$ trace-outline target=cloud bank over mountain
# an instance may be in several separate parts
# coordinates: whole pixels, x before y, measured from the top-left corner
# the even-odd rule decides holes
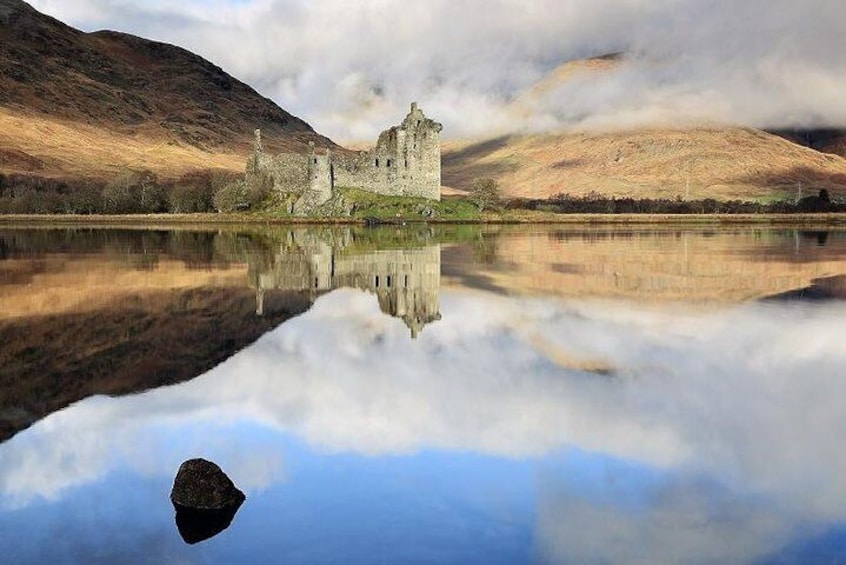
[[[447,136],[475,135],[522,129],[600,129],[716,122],[762,127],[846,126],[846,35],[840,30],[846,18],[846,5],[840,0],[751,0],[741,3],[725,0],[504,0],[432,1],[413,5],[399,0],[197,0],[175,3],[153,0],[141,3],[124,0],[31,0],[34,7],[88,31],[108,27],[179,45],[205,56],[335,139],[367,139],[403,115],[409,101],[415,100],[445,124]],[[513,99],[564,61],[621,51],[628,55],[615,71],[574,77],[536,101],[531,118],[516,117],[507,110]]]

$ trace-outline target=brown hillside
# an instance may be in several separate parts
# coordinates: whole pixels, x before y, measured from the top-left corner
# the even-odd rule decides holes
[[[781,130],[772,132],[795,143],[812,148],[824,153],[828,153],[846,157],[846,130],[838,129],[808,129],[804,130]]]
[[[256,292],[249,287],[248,267],[237,254],[227,255],[233,244],[250,245],[248,234],[221,235],[215,232],[170,232],[113,230],[96,233],[83,230],[30,232],[4,230],[0,232],[0,358],[0,443],[50,413],[94,394],[125,395],[192,379],[222,362],[286,320],[307,311],[316,294],[282,291],[265,293],[263,316],[256,315]]]
[[[723,128],[682,131],[647,131],[601,134],[553,134],[506,137],[483,141],[448,142],[444,149],[444,185],[466,190],[475,178],[491,177],[499,181],[506,196],[517,197],[546,198],[562,192],[581,196],[593,191],[606,195],[641,197],[740,198],[768,198],[794,195],[800,187],[804,195],[825,187],[834,195],[846,195],[846,159],[799,146],[775,135],[748,128]]]
[[[453,141],[444,145],[443,184],[455,189],[468,190],[474,179],[489,177],[498,180],[505,195],[510,197],[547,198],[559,193],[582,195],[593,192],[607,196],[765,199],[808,194],[825,187],[834,195],[846,195],[846,135],[836,131],[797,132],[773,134],[750,128],[728,127],[701,127],[685,130],[645,130],[596,133],[574,132],[506,136],[492,139]],[[617,54],[593,59],[565,63],[529,89],[507,109],[514,115],[523,118],[529,116],[535,102],[575,76],[613,72],[621,60]]]
[[[165,177],[176,177],[193,170],[208,169],[223,169],[233,171],[243,171],[247,149],[222,149],[212,152],[184,143],[175,142],[153,134],[141,134],[129,135],[112,129],[65,119],[52,118],[43,114],[22,114],[0,107],[0,171],[26,173],[44,176],[109,179],[128,169],[136,170],[149,169]]]
[[[0,170],[58,175],[100,175],[124,166],[145,166],[165,175],[196,166],[243,167],[243,158],[251,146],[254,128],[260,127],[269,150],[304,150],[311,141],[322,147],[335,145],[308,125],[208,61],[181,48],[111,31],[84,33],[40,13],[20,0],[0,0],[0,132]]]

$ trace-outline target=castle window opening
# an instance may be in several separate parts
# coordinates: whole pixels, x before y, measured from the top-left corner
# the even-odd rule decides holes
[[[387,159],[386,167],[390,168],[392,163],[391,159]]]
[[[379,167],[379,158],[376,158],[375,161],[375,166],[378,167]]]
[[[317,164],[318,160],[315,156],[314,160],[314,164]]]
[[[376,288],[379,288],[380,284],[380,277],[377,275],[375,278],[375,284]]]
[[[392,280],[391,276],[387,276],[386,279],[386,284],[387,288],[391,288]]]
[[[314,287],[316,290],[319,286],[319,279],[316,277],[315,276],[314,283]]]
[[[404,280],[404,284],[405,288],[408,288],[408,275],[405,275]]]
[[[408,159],[405,159],[404,164],[405,168],[408,168]]]

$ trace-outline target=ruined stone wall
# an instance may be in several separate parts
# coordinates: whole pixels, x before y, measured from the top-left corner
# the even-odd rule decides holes
[[[254,150],[247,163],[245,180],[251,186],[257,186],[266,187],[278,193],[291,194],[300,194],[308,187],[309,179],[308,163],[307,156],[295,154],[284,154],[273,157],[263,152],[260,130],[256,130]]]
[[[313,144],[309,154],[283,154],[273,158],[262,154],[260,132],[256,132],[256,148],[247,166],[247,182],[266,182],[278,193],[301,195],[300,199],[294,206],[294,211],[304,215],[330,199],[336,186],[361,189],[379,194],[440,200],[441,168],[440,137],[442,125],[430,119],[414,103],[402,123],[381,133],[376,145],[372,150],[349,156],[333,156],[328,152],[324,155],[316,155]]]
[[[276,192],[294,194],[301,194],[309,187],[310,181],[310,175],[308,155],[294,154],[280,154],[270,160],[263,168],[269,172],[273,180],[273,188]]]
[[[425,116],[416,104],[412,104],[411,111],[400,125],[382,132],[374,149],[353,156],[337,160],[335,181],[337,186],[361,188],[379,194],[425,198],[440,201],[441,167],[440,138],[441,125]]]
[[[289,212],[306,215],[332,198],[334,185],[333,172],[334,168],[331,153],[319,155],[313,151],[309,154],[282,154],[271,157],[256,151],[248,162],[246,180],[251,186],[266,186],[278,194],[289,196],[286,206],[290,206]]]

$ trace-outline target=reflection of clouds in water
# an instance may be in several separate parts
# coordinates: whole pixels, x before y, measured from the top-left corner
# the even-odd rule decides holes
[[[219,461],[244,489],[262,488],[283,476],[282,460],[269,463],[274,444],[272,435],[257,441],[261,428],[287,430],[319,449],[375,455],[412,453],[423,448],[469,450],[510,457],[544,456],[567,445],[690,476],[706,476],[728,488],[774,498],[811,520],[841,518],[846,500],[846,455],[839,447],[839,430],[846,430],[846,383],[840,378],[846,365],[846,349],[840,344],[844,306],[749,305],[715,312],[690,314],[632,308],[622,304],[580,303],[448,293],[443,298],[444,318],[412,343],[401,321],[382,315],[371,295],[344,289],[321,298],[307,314],[289,322],[211,372],[191,382],[121,399],[93,398],[52,416],[0,447],[0,485],[8,503],[25,504],[35,496],[56,497],[66,488],[94,480],[116,466],[125,465],[146,473],[172,474],[181,456],[202,450],[224,457]],[[598,376],[561,363],[559,358],[601,360],[618,369],[615,377]]]
[[[536,535],[540,553],[547,561],[581,563],[737,563],[756,561],[769,556],[784,546],[796,535],[795,525],[803,520],[759,500],[726,490],[708,482],[692,480],[665,485],[639,494],[647,497],[647,505],[624,505],[616,501],[596,501],[582,493],[577,486],[565,484],[559,476],[548,476],[541,479]],[[625,499],[629,492],[612,488],[614,496]]]
[[[138,398],[130,396],[120,400],[97,397],[85,401],[45,419],[30,430],[19,435],[0,447],[0,507],[16,508],[27,507],[36,496],[52,500],[60,499],[67,489],[98,481],[111,471],[128,468],[144,476],[174,476],[183,460],[197,456],[213,459],[240,481],[239,485],[255,493],[286,480],[283,454],[274,450],[274,437],[264,437],[252,442],[248,435],[256,431],[254,427],[242,426],[225,417],[217,419],[209,414],[196,413],[172,417],[166,412],[180,410],[167,405],[153,408],[145,415],[143,406],[137,411],[130,409],[122,417],[107,409],[101,409],[105,404]]]

